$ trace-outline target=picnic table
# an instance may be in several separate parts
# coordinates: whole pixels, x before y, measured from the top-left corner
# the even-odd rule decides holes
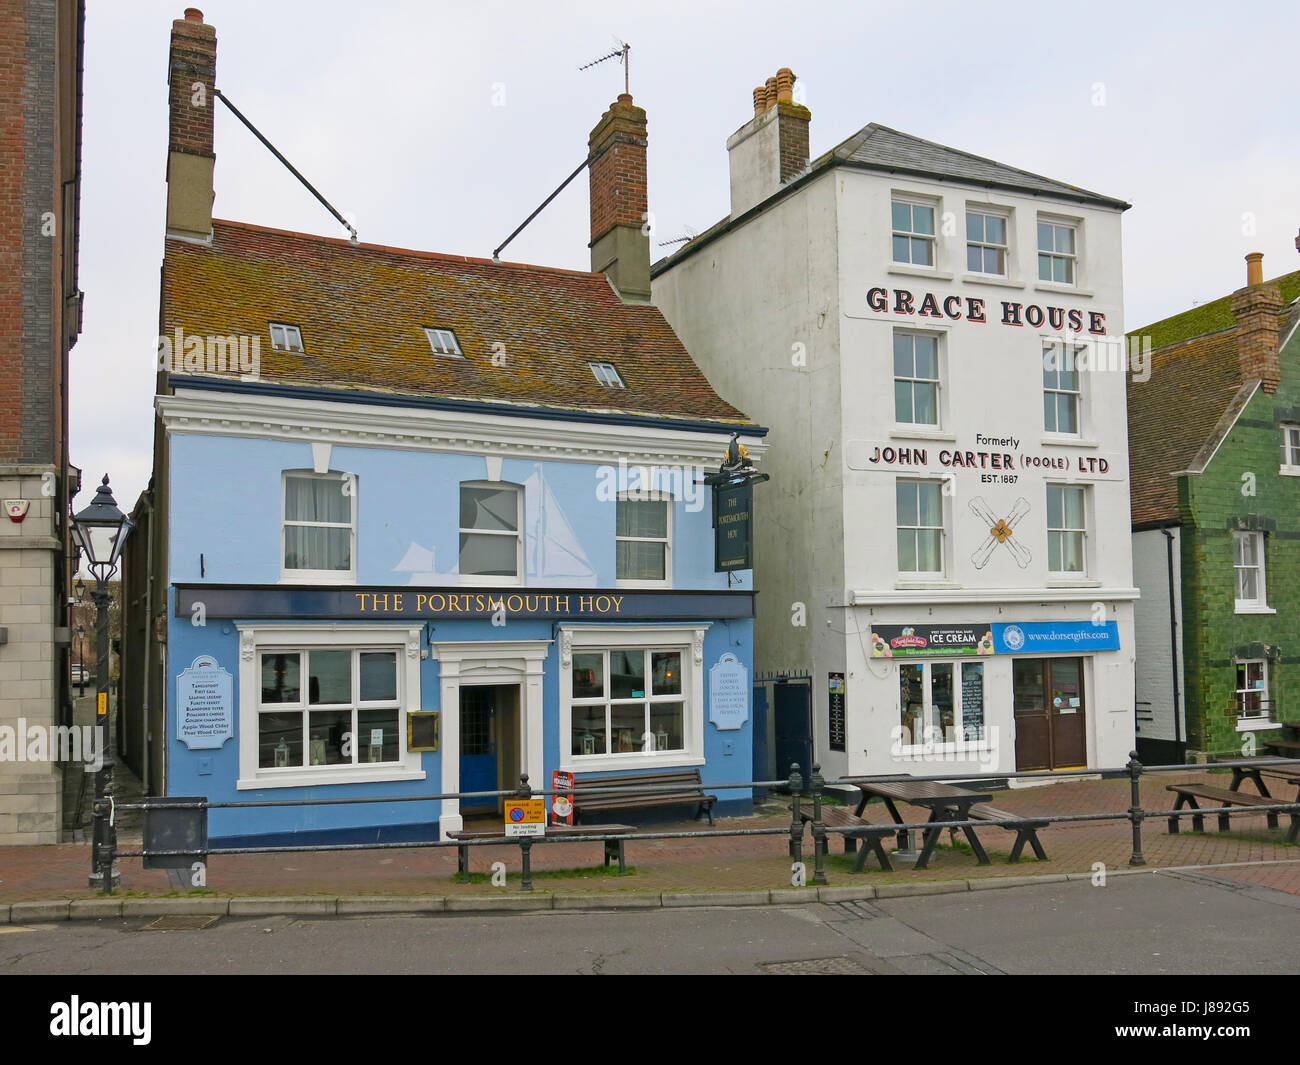
[[[1249,807],[1274,805],[1279,801],[1272,797],[1263,779],[1264,774],[1300,789],[1300,769],[1285,754],[1242,760],[1244,764],[1231,766],[1232,778],[1228,790],[1200,783],[1167,785],[1166,790],[1176,794],[1175,811],[1188,807],[1193,810],[1216,810],[1216,807],[1203,808],[1196,802],[1198,798],[1218,802],[1217,813],[1219,831],[1230,831],[1230,820],[1226,812],[1233,806]],[[1300,835],[1300,815],[1291,812],[1287,841],[1295,843]],[[1278,811],[1265,810],[1268,827],[1278,828]],[[1204,831],[1204,816],[1199,813],[1192,816],[1193,831]],[[1258,790],[1258,796],[1241,791],[1241,784],[1249,778]],[[1168,823],[1169,834],[1178,834],[1179,819],[1171,816]],[[1273,741],[1269,745],[1287,745],[1289,741]],[[1295,747],[1300,751],[1300,742]]]
[[[900,815],[896,805],[898,801],[931,810],[927,823],[970,820],[971,806],[978,803],[988,803],[993,794],[977,792],[940,782],[923,780],[879,780],[855,784],[863,795],[854,813],[860,818],[867,803],[876,798],[881,798],[897,826],[909,823]],[[916,869],[925,869],[942,832],[942,827],[927,828],[924,832],[922,849],[915,864]],[[991,863],[972,826],[964,826],[962,830],[970,844],[981,866]],[[906,847],[906,830],[899,830],[898,837],[900,849]]]

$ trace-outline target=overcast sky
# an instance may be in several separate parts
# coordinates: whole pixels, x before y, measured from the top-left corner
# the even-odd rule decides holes
[[[584,158],[589,130],[623,87],[623,70],[615,60],[579,73],[578,66],[631,42],[631,91],[649,119],[649,202],[657,224],[656,242],[709,226],[729,212],[726,137],[752,116],[751,90],[784,65],[796,71],[812,113],[811,150],[814,158],[871,121],[1132,202],[1124,220],[1125,321],[1132,329],[1241,287],[1246,251],[1263,251],[1266,278],[1300,268],[1294,241],[1300,222],[1300,113],[1295,90],[1300,6],[1293,2],[1171,5],[1099,1],[1088,5],[1005,2],[796,4],[763,0],[648,0],[642,4],[297,0],[198,0],[218,36],[217,85],[359,229],[362,241],[484,257]],[[106,471],[126,511],[149,481],[167,142],[167,63],[171,20],[183,16],[183,1],[89,0],[86,30],[81,262],[86,328],[72,352],[71,461],[86,471],[78,510]],[[216,108],[215,217],[334,236],[347,234],[232,116]],[[587,180],[581,175],[503,254],[507,260],[588,269]]]

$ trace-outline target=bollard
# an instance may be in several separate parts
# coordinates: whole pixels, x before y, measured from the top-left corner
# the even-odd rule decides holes
[[[521,837],[520,842],[522,857],[522,873],[521,882],[523,891],[529,892],[533,891],[530,856],[532,841],[529,837]]]
[[[827,881],[824,869],[824,860],[827,850],[827,843],[825,827],[822,821],[822,791],[824,787],[824,779],[820,772],[820,765],[814,762],[810,783],[812,791],[813,813],[812,831],[814,843],[814,872],[813,883],[817,885],[826,885]]]
[[[1139,781],[1143,767],[1138,759],[1138,753],[1132,750],[1127,767],[1130,777],[1130,818],[1132,822],[1132,853],[1128,863],[1132,866],[1141,866],[1146,864],[1142,851],[1141,826],[1144,815],[1140,801]]]
[[[789,781],[792,804],[792,819],[790,831],[790,858],[795,861],[802,861],[802,835],[803,831],[800,807],[800,800],[803,784],[799,769],[798,763],[792,763]]]

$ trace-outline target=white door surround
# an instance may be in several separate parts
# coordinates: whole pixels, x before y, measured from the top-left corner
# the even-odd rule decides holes
[[[552,640],[521,641],[487,640],[435,642],[431,643],[431,655],[440,665],[441,749],[441,792],[452,793],[460,790],[459,761],[460,690],[463,685],[518,685],[520,692],[520,762],[534,787],[543,787],[543,670]],[[444,799],[439,818],[440,837],[463,828],[458,799]]]

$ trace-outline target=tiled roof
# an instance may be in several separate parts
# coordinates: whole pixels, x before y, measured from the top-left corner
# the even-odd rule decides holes
[[[743,414],[719,398],[656,307],[623,303],[603,275],[391,248],[215,220],[212,246],[171,239],[166,242],[162,287],[164,336],[181,327],[187,335],[260,335],[260,379],[269,382],[554,408],[748,423]],[[269,320],[300,326],[305,352],[271,351]],[[432,352],[423,327],[453,329],[465,358],[438,356]],[[595,381],[588,361],[613,362],[628,388],[606,389]]]
[[[1233,326],[1234,320],[1230,305],[1231,295],[1227,295],[1133,331],[1130,335],[1150,337],[1150,342],[1153,348],[1163,347],[1198,336]],[[1284,305],[1289,304],[1300,295],[1300,270],[1274,278],[1271,283],[1278,286]]]
[[[937,176],[978,185],[1024,190],[1075,201],[1126,209],[1131,206],[1123,201],[910,135],[872,122],[812,164],[813,170],[833,159],[866,165],[873,169]]]

